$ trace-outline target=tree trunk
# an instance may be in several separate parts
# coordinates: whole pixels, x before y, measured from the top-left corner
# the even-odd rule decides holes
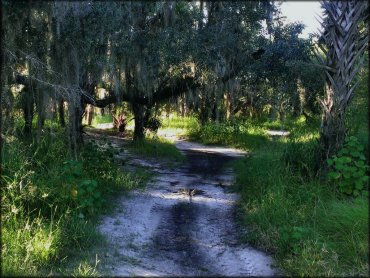
[[[207,99],[205,98],[201,100],[199,106],[199,118],[201,125],[203,125],[207,123],[209,119],[209,115],[211,111],[210,110],[210,104],[211,104],[209,100],[205,100]]]
[[[168,102],[165,106],[166,113],[166,117],[168,120],[170,115],[171,109],[171,107],[169,103]]]
[[[321,128],[321,136],[320,140],[322,152],[322,159],[325,160],[330,157],[338,151],[344,142],[345,137],[346,133],[345,120],[345,115],[344,111],[338,110],[333,111],[324,111]]]
[[[83,125],[82,123],[85,109],[86,105],[83,101],[81,101],[79,106],[76,107],[76,116],[75,121],[76,119],[76,126],[75,124],[76,129],[76,133],[77,135],[76,140],[77,138],[77,144],[82,144],[83,142]]]
[[[228,121],[232,119],[234,115],[233,116],[234,106],[233,96],[232,93],[230,91],[226,91],[224,95],[224,100],[226,112],[226,120],[228,120]]]
[[[181,116],[184,117],[187,115],[187,109],[186,100],[186,96],[184,95],[182,96],[181,107]]]
[[[94,107],[93,109],[92,105],[88,104],[87,106],[86,113],[86,117],[87,123],[90,127],[91,126],[93,117]]]
[[[135,119],[135,124],[133,140],[136,141],[140,141],[144,140],[144,123],[145,113],[146,107],[142,105],[138,104],[133,104],[132,106]]]
[[[299,117],[297,116],[301,115],[302,107],[301,99],[300,97],[300,93],[297,84],[295,84],[294,89],[292,93],[293,109],[293,116],[295,117]]]
[[[59,122],[61,127],[65,127],[66,126],[65,119],[64,102],[64,101],[62,98],[59,103],[59,108],[58,106],[59,114]]]
[[[52,118],[53,122],[56,122],[57,120],[57,110],[58,112],[57,102],[56,100],[52,100],[53,109],[52,112]]]
[[[38,115],[37,124],[37,142],[40,142],[41,136],[41,131],[44,125],[45,119],[45,106],[44,104],[45,100],[45,96],[41,90],[40,88],[36,87],[37,97],[37,104],[36,106]]]
[[[23,103],[24,121],[25,121],[24,128],[24,134],[27,135],[31,135],[32,131],[32,122],[34,114],[34,100],[32,95],[28,90],[24,90],[23,93]]]

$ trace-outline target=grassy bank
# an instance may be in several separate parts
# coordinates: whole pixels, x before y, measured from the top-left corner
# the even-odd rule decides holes
[[[144,184],[147,177],[143,174],[134,174],[125,172],[118,168],[113,160],[113,151],[101,149],[97,144],[90,143],[84,146],[77,160],[72,159],[68,154],[68,144],[63,131],[57,131],[51,134],[43,136],[40,143],[36,144],[32,139],[23,139],[12,136],[6,137],[3,148],[2,200],[1,204],[2,240],[2,275],[9,276],[34,275],[45,275],[59,273],[66,275],[90,275],[96,273],[95,264],[90,262],[87,258],[88,250],[102,240],[95,230],[96,220],[101,213],[110,209],[112,204],[109,200],[118,192],[123,192]]]
[[[276,260],[277,264],[287,275],[301,276],[341,276],[368,275],[368,239],[369,235],[368,222],[368,202],[366,196],[348,197],[340,193],[335,183],[330,183],[326,177],[320,177],[316,174],[317,162],[316,151],[318,135],[317,121],[310,126],[306,124],[303,118],[287,120],[284,128],[292,133],[288,138],[272,138],[265,133],[267,129],[275,129],[279,127],[279,123],[266,121],[262,122],[243,121],[239,120],[236,124],[208,124],[201,128],[190,129],[190,137],[201,142],[228,145],[252,151],[247,157],[238,160],[233,164],[236,175],[236,188],[241,195],[239,206],[242,223],[248,227],[248,233],[242,237],[247,242],[272,254]],[[363,132],[363,128],[356,129]]]
[[[185,159],[184,155],[180,152],[172,142],[163,138],[157,137],[149,137],[142,141],[132,142],[126,146],[130,152],[146,157],[150,157],[165,160],[180,162],[184,161]]]

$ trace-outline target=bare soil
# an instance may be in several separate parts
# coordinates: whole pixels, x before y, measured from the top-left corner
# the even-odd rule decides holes
[[[186,155],[186,162],[176,168],[169,169],[168,165],[152,159],[135,157],[125,151],[115,157],[126,161],[125,165],[134,169],[138,166],[149,167],[155,174],[145,190],[133,190],[129,195],[118,198],[114,214],[103,216],[98,229],[105,236],[107,244],[105,257],[101,259],[99,271],[104,275],[115,276],[208,276],[212,275],[223,276],[273,276],[278,274],[277,270],[272,267],[273,262],[270,256],[247,245],[240,243],[239,239],[242,229],[235,223],[235,203],[238,199],[238,195],[231,192],[230,187],[234,181],[234,177],[228,163],[236,157],[246,155],[241,151],[235,149],[209,146],[178,140],[175,145]]]

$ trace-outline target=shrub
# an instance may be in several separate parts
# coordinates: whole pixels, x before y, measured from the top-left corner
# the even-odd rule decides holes
[[[343,148],[338,152],[339,153],[326,161],[331,168],[328,174],[329,180],[337,183],[340,192],[348,195],[359,196],[364,189],[369,179],[369,177],[366,173],[369,167],[366,164],[366,158],[363,153],[364,148],[358,141],[356,137],[353,136],[346,138]]]

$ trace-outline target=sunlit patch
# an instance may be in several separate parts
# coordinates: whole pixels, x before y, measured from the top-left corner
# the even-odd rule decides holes
[[[147,194],[153,197],[168,200],[191,200],[192,202],[201,203],[208,203],[224,204],[231,205],[235,203],[236,199],[236,195],[235,196],[231,196],[229,197],[235,197],[229,199],[224,198],[223,194],[216,195],[211,197],[204,195],[200,195],[192,196],[188,194],[185,194],[177,192],[171,192],[167,193],[156,191],[152,191],[154,192],[150,192]]]
[[[277,130],[268,130],[265,132],[269,135],[274,136],[287,136],[291,133],[289,131]]]
[[[221,154],[225,156],[238,157],[244,156],[244,155],[248,153],[242,150],[222,147],[216,146],[206,146],[181,140],[177,140],[176,145],[180,150],[194,151],[197,152],[204,153],[217,154]]]

